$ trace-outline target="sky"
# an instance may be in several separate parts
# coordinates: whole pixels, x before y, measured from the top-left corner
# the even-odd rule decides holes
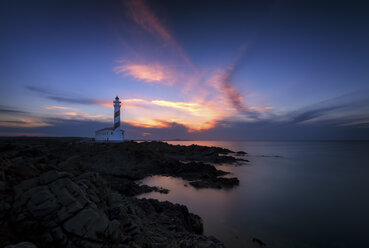
[[[93,137],[96,130],[113,126],[113,99],[118,95],[122,101],[121,118],[126,139],[197,139],[220,140],[352,140],[369,139],[369,4],[364,1],[241,1],[142,0],[104,1],[86,0],[46,1],[1,1],[0,16],[0,136],[74,136]]]

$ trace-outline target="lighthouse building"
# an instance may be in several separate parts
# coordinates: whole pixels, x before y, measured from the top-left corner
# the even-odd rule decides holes
[[[121,128],[120,123],[120,111],[121,103],[118,97],[118,95],[113,102],[114,104],[114,126],[110,128],[106,128],[99,130],[95,132],[95,141],[100,142],[123,142],[124,138],[124,132]]]

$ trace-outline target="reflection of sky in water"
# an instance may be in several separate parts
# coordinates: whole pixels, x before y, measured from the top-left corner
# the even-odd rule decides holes
[[[366,238],[369,222],[367,191],[369,187],[369,183],[366,179],[369,169],[365,162],[369,161],[369,143],[357,142],[232,142],[196,141],[196,144],[221,146],[235,151],[242,150],[248,151],[250,163],[244,166],[216,166],[220,169],[229,171],[240,179],[240,185],[234,189],[228,190],[204,189],[198,190],[189,185],[185,187],[186,182],[181,179],[157,176],[146,178],[143,183],[164,187],[171,190],[169,194],[150,193],[140,196],[165,200],[186,205],[190,211],[199,215],[204,219],[205,233],[219,238],[231,247],[239,247],[246,244],[250,234],[264,241],[272,247],[368,247],[369,243]],[[170,142],[191,145],[192,141]],[[279,155],[283,157],[262,157],[262,155]]]

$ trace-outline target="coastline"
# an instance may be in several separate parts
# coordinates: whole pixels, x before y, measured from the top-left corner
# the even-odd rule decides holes
[[[139,199],[135,197],[140,194],[155,191],[167,193],[165,189],[136,184],[136,181],[152,175],[159,175],[177,177],[189,181],[190,187],[201,188],[230,188],[238,185],[239,181],[234,177],[221,177],[229,173],[214,168],[213,164],[237,164],[247,162],[244,152],[235,153],[223,148],[192,145],[188,146],[171,145],[161,142],[96,143],[76,138],[1,138],[1,152],[3,175],[1,185],[1,195],[3,200],[0,211],[2,233],[0,240],[2,246],[24,242],[31,242],[39,247],[51,246],[56,247],[100,247],[108,245],[115,247],[141,247],[150,244],[154,247],[224,247],[224,244],[215,238],[202,235],[203,226],[201,217],[189,212],[186,206],[149,199]]]

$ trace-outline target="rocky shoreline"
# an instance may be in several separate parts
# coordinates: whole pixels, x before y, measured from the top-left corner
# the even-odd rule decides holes
[[[1,164],[0,181],[0,247],[224,247],[224,244],[215,238],[203,235],[203,225],[200,217],[189,212],[186,206],[149,199],[137,199],[136,195],[152,191],[167,193],[169,190],[145,185],[139,185],[136,181],[152,175],[161,175],[178,177],[188,181],[191,186],[198,188],[221,188],[238,186],[239,182],[237,178],[224,178],[227,172],[216,169],[213,164],[238,164],[247,162],[245,158],[240,158],[245,152],[234,152],[219,147],[191,146],[176,146],[161,142],[154,142],[95,143],[88,139],[72,138],[0,138],[0,160]]]

